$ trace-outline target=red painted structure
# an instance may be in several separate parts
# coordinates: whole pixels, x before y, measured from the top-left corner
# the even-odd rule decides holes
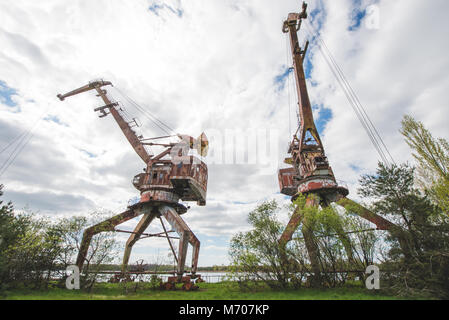
[[[101,118],[111,114],[134,150],[146,165],[144,172],[136,175],[132,181],[134,186],[140,193],[140,201],[130,207],[124,212],[85,230],[76,263],[81,271],[86,259],[92,237],[100,232],[113,231],[131,233],[126,245],[123,259],[122,272],[126,273],[129,259],[133,245],[141,238],[166,236],[177,264],[177,281],[184,281],[185,266],[188,244],[193,246],[191,275],[187,278],[197,278],[196,272],[199,254],[200,242],[180,216],[189,209],[178,201],[196,201],[199,206],[206,206],[206,201],[208,174],[207,165],[195,156],[187,155],[189,149],[196,149],[201,156],[206,155],[208,147],[207,137],[203,134],[197,139],[184,135],[176,135],[179,141],[172,143],[161,143],[147,142],[165,137],[146,139],[137,135],[133,129],[137,124],[134,118],[131,122],[125,121],[119,103],[110,100],[104,87],[112,86],[111,82],[101,80],[91,82],[87,85],[57,97],[62,101],[66,98],[86,91],[95,90],[98,97],[101,97],[105,105],[94,110],[100,112]],[[140,215],[144,215],[132,232],[114,229],[119,225]],[[144,232],[154,218],[158,218],[165,232],[152,235],[144,234]],[[157,155],[150,154],[144,146],[162,146],[165,150]],[[175,252],[169,233],[175,232],[179,235],[178,253]],[[163,222],[162,217],[171,225],[172,230],[167,231]],[[194,288],[191,284],[186,284],[185,288],[189,289]]]
[[[348,189],[338,185],[325,153],[323,145],[315,125],[307,88],[303,64],[310,42],[306,42],[304,49],[299,45],[297,32],[301,29],[302,20],[307,19],[307,4],[303,2],[302,13],[290,13],[283,25],[282,32],[289,33],[293,63],[293,68],[296,80],[300,120],[300,125],[291,142],[288,151],[290,157],[285,159],[285,163],[291,165],[291,167],[279,170],[278,176],[281,193],[290,196],[293,202],[301,194],[306,196],[306,206],[328,206],[333,202],[350,209],[363,218],[375,224],[379,230],[387,230],[401,232],[401,228],[345,197],[349,194]],[[320,267],[318,257],[318,247],[313,239],[314,235],[301,211],[298,207],[293,214],[280,239],[281,246],[285,247],[298,227],[303,223],[302,230],[306,246],[309,256],[313,274],[318,278],[320,274]],[[352,260],[352,248],[347,245],[347,236],[341,227],[339,236],[345,246],[349,260]],[[406,246],[406,241],[402,240],[401,245]]]

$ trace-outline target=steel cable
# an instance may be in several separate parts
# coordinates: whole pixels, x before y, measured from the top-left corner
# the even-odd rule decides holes
[[[390,162],[387,157],[387,153],[393,164],[395,162],[385,143],[367,113],[346,77],[336,61],[328,47],[317,31],[310,24],[306,24],[308,34],[314,39],[318,39],[320,43],[316,44],[322,55],[344,92],[357,117],[362,125],[383,162],[389,166]],[[310,29],[314,29],[313,33]],[[386,153],[382,150],[385,149]]]

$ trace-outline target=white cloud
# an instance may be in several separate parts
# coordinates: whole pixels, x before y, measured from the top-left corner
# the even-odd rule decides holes
[[[31,141],[0,181],[6,185],[5,198],[14,199],[18,207],[28,204],[44,213],[82,213],[100,206],[117,212],[126,207],[127,200],[138,194],[131,184],[131,178],[142,169],[143,165],[111,118],[98,119],[91,109],[101,103],[93,94],[85,94],[59,102],[55,95],[83,85],[92,79],[101,77],[109,80],[177,131],[195,136],[204,130],[275,128],[279,130],[279,160],[283,160],[290,135],[288,125],[288,86],[280,90],[273,80],[286,70],[286,39],[280,27],[287,14],[301,9],[297,0],[275,2],[266,0],[224,1],[199,0],[189,1],[121,1],[117,0],[60,2],[55,0],[33,1],[7,0],[0,3],[0,80],[17,91],[15,109],[0,103],[1,148],[24,130],[32,128],[41,115],[56,117],[63,125],[50,121],[39,121]],[[350,0],[309,2],[309,13],[318,8],[323,19],[322,35],[398,162],[410,160],[409,151],[398,131],[402,115],[408,112],[420,120],[436,135],[449,138],[446,122],[449,117],[445,94],[449,84],[446,34],[449,26],[445,14],[449,6],[445,0],[420,1],[416,0],[379,1],[381,22],[379,31],[362,27],[350,32],[352,9],[365,7],[374,1],[362,1],[358,7]],[[261,167],[211,165],[209,169],[208,206],[200,208],[194,205],[184,217],[194,232],[203,236],[222,236],[227,238],[238,230],[247,230],[246,214],[264,199],[278,197],[277,173],[261,174]],[[376,169],[377,155],[315,46],[309,52],[313,65],[312,77],[317,86],[308,87],[312,102],[332,110],[333,115],[323,135],[324,145],[337,178],[348,182],[354,198],[359,172],[354,170],[354,165],[366,173]],[[199,263],[225,259],[225,254],[215,258],[213,250],[205,250]],[[145,122],[142,131],[149,136],[163,133]],[[160,6],[156,13],[148,9],[156,3]],[[293,120],[296,97],[291,96]],[[226,246],[221,239],[216,245]],[[144,240],[150,248],[152,240]]]

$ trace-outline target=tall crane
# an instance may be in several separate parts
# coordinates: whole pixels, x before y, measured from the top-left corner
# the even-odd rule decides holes
[[[177,134],[177,142],[163,143],[151,142],[165,137],[158,137],[146,139],[137,135],[133,128],[138,124],[134,118],[131,122],[125,121],[118,102],[112,101],[104,87],[113,85],[108,81],[98,80],[62,95],[58,93],[57,97],[62,101],[68,97],[92,90],[96,91],[98,97],[106,104],[93,110],[100,113],[100,119],[111,114],[133,149],[146,165],[144,172],[136,175],[133,180],[134,187],[140,191],[140,201],[128,207],[126,211],[86,229],[84,233],[76,263],[81,271],[86,259],[90,243],[95,234],[108,231],[125,232],[131,234],[126,244],[122,264],[122,274],[126,272],[132,248],[139,239],[151,237],[166,237],[175,260],[177,264],[175,277],[170,277],[165,287],[172,288],[175,282],[184,282],[184,287],[188,290],[195,287],[190,280],[199,277],[196,275],[200,246],[200,242],[181,217],[189,209],[178,201],[196,201],[199,206],[206,206],[207,181],[208,177],[207,165],[198,158],[189,154],[189,149],[194,149],[202,156],[206,156],[208,149],[208,140],[204,133],[195,139],[187,135]],[[132,232],[116,229],[117,226],[140,215],[144,215]],[[191,276],[184,277],[188,243],[193,246]],[[149,234],[143,233],[155,218],[159,220],[164,231],[156,234]],[[165,149],[157,155],[151,155],[144,146],[158,146]],[[179,239],[178,249],[176,253],[171,239]],[[172,230],[167,230],[162,217],[171,225]],[[169,236],[170,232],[176,232],[178,237]]]
[[[288,149],[290,157],[284,160],[290,167],[279,170],[278,176],[281,193],[290,196],[293,202],[301,194],[306,196],[306,207],[328,206],[333,203],[349,208],[363,218],[375,224],[378,230],[385,230],[401,232],[401,228],[363,207],[359,204],[347,198],[349,192],[347,188],[338,185],[332,169],[325,154],[324,147],[314,122],[313,114],[309,97],[303,63],[305,59],[309,45],[308,40],[302,49],[299,43],[298,36],[303,20],[307,18],[307,4],[303,2],[301,13],[290,13],[284,22],[282,29],[283,33],[289,33],[298,100],[300,120],[299,126]],[[303,223],[302,230],[312,269],[315,279],[319,281],[321,271],[318,256],[318,248],[313,238],[313,233],[302,211],[297,207],[279,240],[281,247],[285,247],[298,227]],[[345,247],[348,258],[352,261],[352,249],[342,227],[337,233]],[[406,242],[403,238],[401,244],[406,248]]]

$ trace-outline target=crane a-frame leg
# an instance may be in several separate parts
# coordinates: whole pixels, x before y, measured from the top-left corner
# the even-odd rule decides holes
[[[134,245],[140,238],[142,234],[157,215],[157,212],[152,212],[148,213],[144,214],[144,215],[135,228],[133,232],[128,239],[125,248],[122,265],[122,272],[125,273],[128,265],[131,252]]]
[[[83,236],[81,243],[79,252],[77,257],[76,264],[81,272],[84,263],[87,257],[88,249],[93,236],[99,233],[104,232],[108,232],[115,231],[115,226],[119,225],[140,215],[147,212],[148,208],[142,207],[144,208],[136,208],[130,209],[113,217],[88,228],[84,231]]]
[[[174,254],[177,265],[177,271],[179,280],[184,272],[185,266],[185,261],[187,254],[188,244],[191,244],[193,248],[192,257],[192,267],[191,272],[192,276],[195,276],[197,269],[200,245],[200,242],[177,212],[172,208],[168,206],[164,206],[144,215],[144,216],[134,230],[127,242],[124,255],[122,267],[122,272],[125,272],[126,270],[133,245],[139,240],[142,234],[156,216],[162,216],[167,220],[174,230],[178,233],[179,237],[178,253],[175,252],[169,238],[168,238],[169,244]],[[167,237],[169,236],[162,221],[161,222]]]
[[[311,222],[305,217],[300,208],[296,208],[280,239],[281,250],[285,250],[287,243],[292,239],[293,234],[297,229],[303,221],[303,226],[302,231],[304,238],[306,247],[314,276],[313,278],[313,282],[318,282],[320,277],[320,266],[318,256],[319,253],[318,248],[313,236],[313,229],[310,224]],[[306,207],[311,207],[318,206],[318,200],[313,196],[308,196],[306,200]],[[283,253],[285,260],[285,251]]]
[[[411,255],[411,245],[407,235],[402,228],[382,217],[369,210],[358,203],[348,198],[343,198],[336,203],[343,207],[348,211],[354,213],[376,225],[377,229],[387,231],[393,234],[397,237],[401,248],[403,252],[406,259],[409,259]]]
[[[193,247],[192,258],[192,267],[191,272],[194,277],[197,270],[200,242],[174,208],[165,205],[160,207],[155,207],[149,206],[138,208],[130,209],[122,213],[86,229],[83,234],[83,238],[81,244],[76,263],[80,270],[86,260],[89,246],[93,236],[101,232],[114,231],[116,226],[134,218],[144,213],[143,219],[141,219],[126,243],[122,266],[122,271],[125,273],[133,245],[139,240],[142,234],[156,216],[162,216],[166,219],[179,236],[179,240],[177,260],[177,278],[180,281],[184,272],[188,246],[189,242]]]
[[[320,275],[320,265],[318,257],[319,255],[318,248],[314,239],[313,233],[313,229],[299,208],[296,208],[279,241],[281,248],[285,248],[288,242],[291,241],[293,234],[303,221],[303,228],[302,230],[312,269],[315,276],[314,280],[319,281]],[[398,236],[400,245],[406,257],[409,257],[410,246],[408,239],[401,228],[393,223],[367,209],[356,202],[347,198],[342,198],[336,203],[347,210],[358,215],[362,218],[376,225],[377,229],[388,231]],[[337,235],[342,242],[350,262],[354,262],[353,253],[349,238],[344,232],[342,227],[337,226]],[[317,198],[309,196],[306,201],[306,207],[319,206]]]
[[[178,233],[179,237],[177,269],[178,280],[180,280],[184,271],[185,263],[187,252],[189,242],[193,247],[192,258],[192,267],[191,272],[193,276],[196,274],[197,269],[199,252],[200,246],[200,242],[185,222],[177,212],[172,208],[168,206],[163,206],[159,208],[160,214],[167,220],[174,230]]]

